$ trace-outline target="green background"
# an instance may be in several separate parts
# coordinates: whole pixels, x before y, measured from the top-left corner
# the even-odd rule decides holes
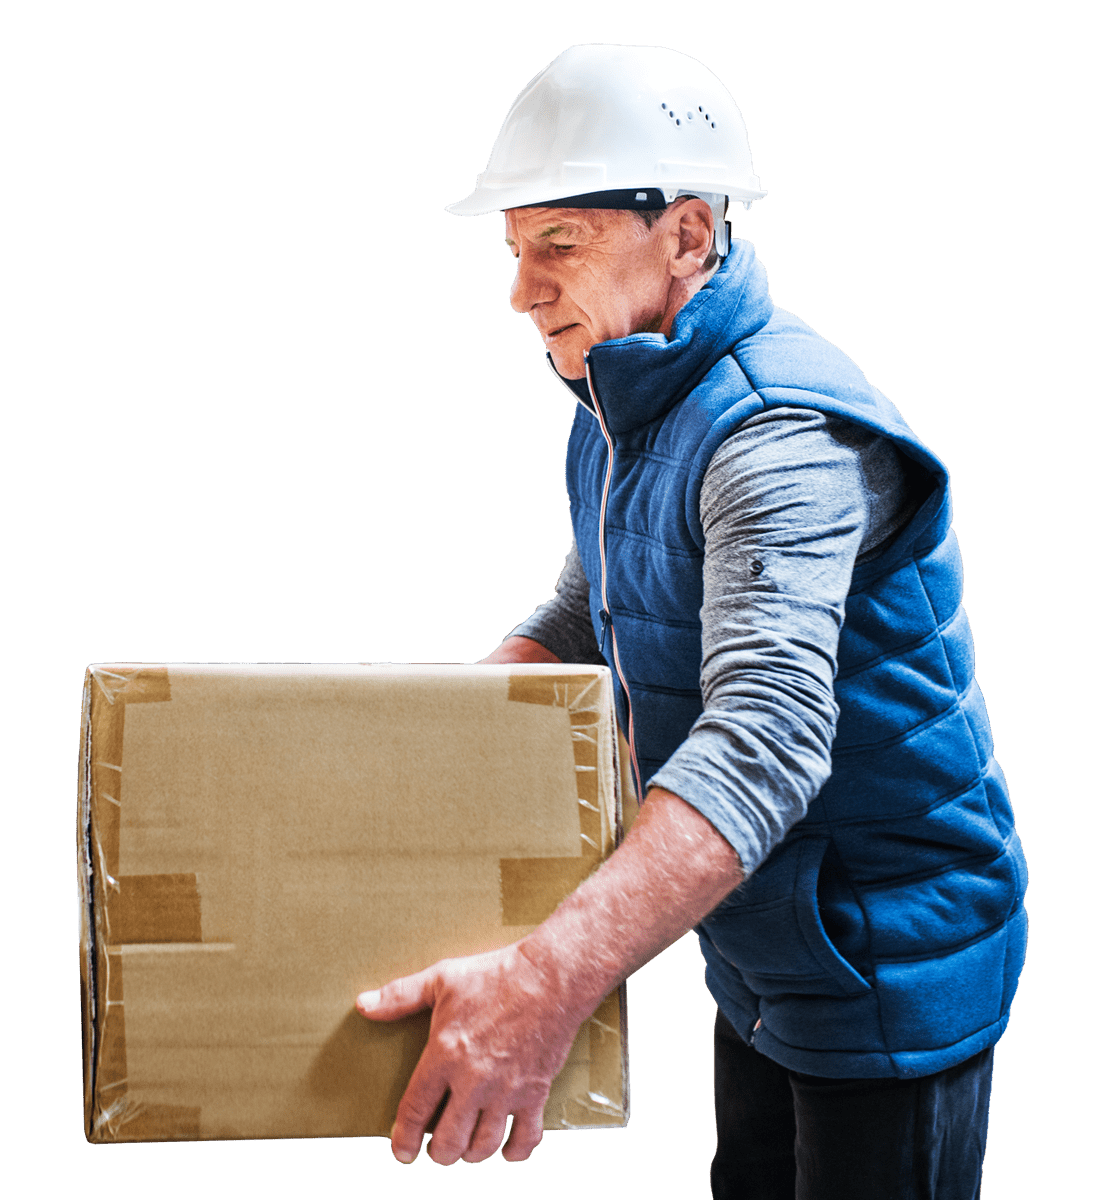
[[[383,1140],[89,1147],[83,1137],[72,880],[79,688],[89,660],[464,661],[480,657],[549,594],[569,541],[562,463],[571,403],[547,373],[535,331],[505,305],[512,269],[497,216],[461,221],[441,209],[470,192],[512,97],[572,41],[658,42],[697,56],[725,80],[744,112],[767,200],[733,214],[734,233],[756,242],[777,300],[849,352],[951,467],[979,669],[1032,869],[1032,947],[1010,1028],[998,1051],[985,1196],[1088,1195],[1092,1130],[1086,1064],[1097,1049],[1101,978],[1089,947],[1098,899],[1098,799],[1088,768],[1092,570],[1077,524],[1087,505],[1099,368],[1088,366],[1090,258],[1086,27],[1071,7],[982,4],[610,4],[427,6],[323,2],[40,3],[7,5],[0,32],[4,173],[6,625],[6,945],[5,1172],[23,1196],[77,1189],[86,1196],[380,1193],[400,1195],[706,1195],[710,1136],[710,1007],[696,945],[686,939],[630,982],[633,1118],[625,1132],[548,1135],[528,1164],[399,1168]]]

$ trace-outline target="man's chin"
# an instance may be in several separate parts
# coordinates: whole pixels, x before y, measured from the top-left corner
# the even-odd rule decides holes
[[[586,370],[581,350],[573,352],[561,351],[554,348],[549,350],[549,352],[553,365],[560,376],[567,380],[583,379],[586,375]]]

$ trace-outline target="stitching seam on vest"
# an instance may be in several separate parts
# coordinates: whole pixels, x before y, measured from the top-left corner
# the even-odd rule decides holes
[[[961,941],[941,948],[930,948],[928,953],[906,956],[880,956],[875,960],[876,966],[881,965],[892,966],[950,958],[1000,933],[1006,933],[1007,916],[992,925],[988,926],[986,930]]]
[[[1016,876],[1015,862],[1008,846],[1003,843],[1002,847],[997,853],[989,855],[976,854],[958,861],[946,864],[938,869],[913,872],[909,874],[893,877],[884,877],[870,883],[861,883],[854,886],[863,889],[865,893],[875,895],[884,890],[889,890],[903,885],[938,879],[953,872],[963,870],[972,870],[972,874],[982,874],[972,868],[990,866],[999,862],[1004,858],[1008,858]]]
[[[833,750],[833,758],[846,757],[875,750],[886,749],[906,742],[935,725],[958,713],[963,713],[965,722],[967,718],[963,708],[963,700],[966,694],[961,695],[957,692],[954,700],[944,708],[921,722],[909,727],[890,737],[877,741],[858,743],[838,747],[834,741]]]
[[[916,808],[896,809],[892,815],[877,819],[870,815],[847,817],[826,816],[824,820],[809,820],[808,828],[828,830],[863,825],[875,830],[886,827],[892,827],[900,821],[929,814],[946,805],[954,802],[981,785],[985,786],[985,782],[992,772],[988,769],[974,778],[965,786],[955,791],[943,794],[935,802]],[[831,787],[831,778],[823,787],[822,794]]]
[[[669,628],[684,630],[693,633],[700,631],[700,622],[690,622],[671,620],[645,613],[620,605],[611,605],[609,610],[612,616],[617,615],[631,621],[639,620],[650,625],[658,624]]]
[[[836,679],[849,679],[890,659],[899,658],[905,653],[924,647],[937,638],[941,638],[959,616],[963,615],[963,604],[958,604],[953,614],[943,624],[938,624],[934,630],[921,639],[903,643],[876,657],[849,666],[845,671],[838,670]],[[926,592],[926,599],[931,610],[932,606]],[[954,675],[949,676],[954,679]]]

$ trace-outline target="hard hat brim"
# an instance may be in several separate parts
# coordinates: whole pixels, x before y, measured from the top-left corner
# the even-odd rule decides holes
[[[483,215],[524,207],[562,207],[656,211],[666,207],[666,189],[651,185],[610,189],[584,194],[550,195],[547,189],[541,190],[529,187],[494,188],[480,185],[467,197],[446,207],[446,211],[458,216]],[[762,198],[767,192],[743,187],[728,187],[715,180],[698,185],[680,182],[678,191],[683,194],[709,193],[726,195],[730,200],[743,203]],[[637,202],[634,197],[643,192],[649,195],[648,202]],[[661,203],[654,202],[653,196],[660,197]]]

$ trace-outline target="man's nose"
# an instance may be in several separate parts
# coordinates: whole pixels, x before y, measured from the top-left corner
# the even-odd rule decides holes
[[[523,251],[518,258],[515,276],[510,292],[510,302],[513,309],[520,313],[529,313],[537,304],[550,301],[556,298],[557,292],[552,280],[534,256]]]

